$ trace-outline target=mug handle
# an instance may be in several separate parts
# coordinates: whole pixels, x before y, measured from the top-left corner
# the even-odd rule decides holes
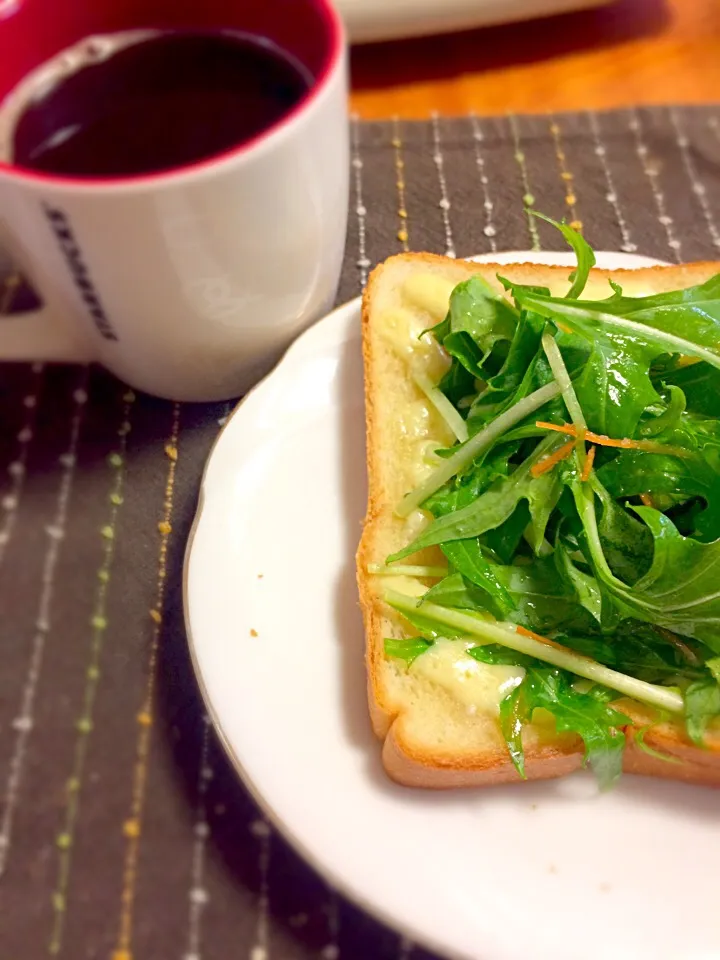
[[[62,307],[45,298],[43,291],[38,291],[45,301],[40,309],[13,315],[8,312],[11,308],[16,289],[21,285],[22,278],[14,268],[0,280],[0,361],[90,362],[93,358],[89,343],[78,335]],[[0,266],[9,266],[12,261],[7,242],[7,231],[3,230],[1,255],[6,254],[8,262]]]

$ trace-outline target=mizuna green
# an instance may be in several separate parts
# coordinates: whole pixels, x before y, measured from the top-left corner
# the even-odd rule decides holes
[[[605,300],[581,300],[595,256],[584,238],[569,227],[552,221],[576,253],[578,263],[565,298],[552,297],[547,289],[519,285],[499,277],[508,295],[501,297],[476,277],[454,289],[447,318],[431,331],[452,361],[441,382],[418,384],[457,439],[431,475],[395,507],[401,517],[421,506],[433,519],[420,535],[373,571],[383,577],[395,572],[437,582],[419,598],[388,587],[384,598],[413,626],[412,637],[386,641],[385,654],[411,665],[440,638],[475,641],[469,652],[478,661],[522,666],[525,678],[501,700],[499,722],[514,765],[524,777],[522,730],[539,706],[553,715],[558,732],[574,732],[584,740],[587,760],[604,788],[620,776],[626,717],[617,702],[625,696],[651,707],[657,722],[681,718],[692,741],[703,748],[708,726],[720,717],[720,274],[695,287],[647,297],[626,297],[615,283]],[[414,565],[412,555],[427,546],[439,546],[448,565]],[[635,743],[657,756],[644,742],[644,727]]]

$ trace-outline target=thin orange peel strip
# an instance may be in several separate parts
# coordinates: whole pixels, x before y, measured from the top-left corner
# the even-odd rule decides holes
[[[554,424],[537,420],[536,427],[569,435],[602,446],[624,449],[639,450],[683,457],[689,456],[689,452],[685,449],[663,444],[649,440],[637,440],[629,438],[616,439],[587,430],[578,431],[573,424]]]
[[[593,466],[597,447],[592,445],[587,453],[587,454],[580,478],[583,483],[589,480]]]
[[[571,440],[556,450],[533,465],[530,470],[532,476],[536,478],[547,472],[560,462],[565,459],[571,454],[575,447],[575,441]]]

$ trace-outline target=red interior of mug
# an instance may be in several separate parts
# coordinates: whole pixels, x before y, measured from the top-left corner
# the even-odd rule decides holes
[[[304,64],[315,79],[315,85],[306,98],[275,126],[283,126],[314,95],[340,56],[342,44],[342,32],[338,17],[329,0],[63,0],[16,0],[4,14],[0,6],[0,100],[10,92],[25,75],[66,48],[91,35],[146,28],[200,30],[235,29],[269,38]],[[240,151],[253,144],[245,144]]]

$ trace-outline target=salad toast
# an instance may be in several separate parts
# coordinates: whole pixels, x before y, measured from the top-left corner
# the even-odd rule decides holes
[[[701,263],[612,272],[594,269],[594,257],[582,238],[558,224],[578,255],[578,269],[528,264],[482,265],[421,253],[394,256],[373,271],[362,302],[369,504],[357,557],[358,585],[365,624],[368,692],[372,720],[388,775],[402,784],[424,787],[470,786],[563,776],[589,763],[604,788],[614,783],[621,771],[720,785],[720,575],[720,500],[720,263]]]

